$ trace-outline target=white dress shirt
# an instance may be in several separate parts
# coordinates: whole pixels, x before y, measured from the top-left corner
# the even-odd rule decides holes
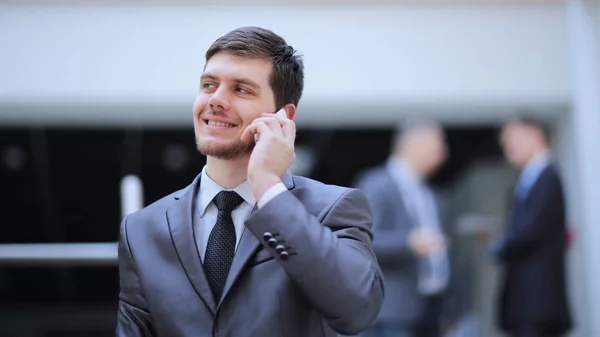
[[[247,180],[233,189],[226,189],[222,187],[210,178],[206,172],[206,165],[202,170],[197,203],[197,209],[199,216],[199,220],[195,224],[194,233],[202,261],[204,261],[205,252],[210,234],[217,220],[218,210],[213,201],[214,197],[222,190],[230,190],[234,191],[243,198],[242,204],[232,211],[231,215],[233,220],[236,236],[236,250],[245,228],[244,222],[251,213],[256,203],[256,199]],[[258,208],[262,208],[269,201],[279,194],[287,190],[283,183],[278,183],[266,192],[258,203]]]
[[[388,166],[393,178],[398,186],[406,209],[409,213],[410,217],[416,221],[418,226],[442,233],[438,212],[434,195],[432,191],[418,174],[405,162],[401,159],[394,158],[389,161]],[[418,287],[421,293],[426,294],[435,294],[440,292],[446,288],[450,276],[449,263],[447,251],[443,250],[429,255],[421,260],[421,270]]]

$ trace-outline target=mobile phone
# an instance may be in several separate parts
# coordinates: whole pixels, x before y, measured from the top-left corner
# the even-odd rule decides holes
[[[281,116],[287,118],[287,114],[284,108],[280,108],[275,114],[278,116]],[[254,134],[254,138],[255,142],[258,142],[258,134]]]
[[[282,108],[276,112],[277,117],[278,116],[281,116],[287,118],[287,114],[284,108]]]

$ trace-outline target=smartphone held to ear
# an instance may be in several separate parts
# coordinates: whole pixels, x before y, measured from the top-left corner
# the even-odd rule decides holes
[[[287,114],[285,109],[284,108],[280,108],[275,114],[277,116],[287,118]],[[258,134],[254,134],[254,138],[255,142],[258,142],[259,136]]]
[[[285,109],[283,108],[282,108],[276,112],[277,117],[278,116],[287,118],[287,114]]]

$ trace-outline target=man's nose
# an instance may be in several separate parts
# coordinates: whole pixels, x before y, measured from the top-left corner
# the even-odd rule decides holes
[[[209,102],[211,109],[218,109],[229,110],[230,105],[229,94],[226,89],[225,87],[219,87],[213,94],[210,99]]]

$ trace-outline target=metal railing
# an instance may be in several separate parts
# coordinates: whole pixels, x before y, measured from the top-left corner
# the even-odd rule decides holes
[[[34,266],[61,266],[65,265],[72,266],[116,266],[117,262],[117,242],[112,243],[67,243],[37,244],[4,244],[0,245],[0,266],[17,266],[21,267]]]
[[[108,242],[106,243],[60,243],[38,244],[0,244],[0,266],[17,266],[21,267],[34,266],[113,266],[117,266],[117,242]],[[141,180],[134,174],[123,177],[120,184],[121,212],[123,217],[128,214],[140,209],[143,207],[143,186]]]

